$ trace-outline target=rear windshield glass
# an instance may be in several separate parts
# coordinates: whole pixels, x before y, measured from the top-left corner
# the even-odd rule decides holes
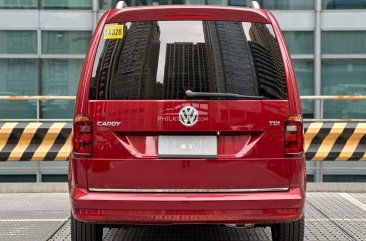
[[[287,91],[284,70],[279,48],[270,25],[255,23],[220,21],[146,21],[142,22],[132,22],[106,25],[100,41],[94,65],[93,74],[91,82],[90,99],[99,100],[177,99],[230,99],[234,98],[257,99],[287,99]]]

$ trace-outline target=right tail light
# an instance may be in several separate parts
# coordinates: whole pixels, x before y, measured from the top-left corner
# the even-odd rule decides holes
[[[302,154],[303,150],[304,139],[303,130],[303,124],[302,120],[301,115],[290,115],[286,121],[285,124],[285,155],[296,156]]]

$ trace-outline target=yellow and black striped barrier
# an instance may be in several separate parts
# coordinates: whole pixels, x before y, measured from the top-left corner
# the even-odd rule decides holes
[[[59,161],[57,160],[63,161],[67,160],[71,150],[71,139],[72,123],[66,122],[54,122],[56,123],[48,122],[44,123],[28,122],[0,122],[0,161]]]
[[[72,122],[48,122],[42,123],[30,122],[0,122],[0,161],[67,161],[71,150],[71,142]],[[355,161],[366,160],[366,123],[348,122],[315,122],[304,124],[305,134],[305,153],[307,161]]]
[[[304,140],[305,144],[304,147],[306,158],[306,160],[313,161],[362,161],[366,160],[365,150],[366,152],[366,123],[352,122],[316,122],[304,124],[305,133]]]

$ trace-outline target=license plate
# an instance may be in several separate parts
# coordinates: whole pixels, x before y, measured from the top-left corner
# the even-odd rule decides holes
[[[180,157],[203,158],[210,158],[217,157],[217,136],[158,136],[158,156],[161,157],[180,158]]]

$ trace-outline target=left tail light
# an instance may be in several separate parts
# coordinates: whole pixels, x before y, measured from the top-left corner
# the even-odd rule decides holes
[[[75,118],[74,125],[74,152],[76,155],[85,156],[91,156],[92,152],[92,120],[86,115],[79,115]]]
[[[302,154],[303,150],[304,139],[303,134],[303,126],[302,119],[300,115],[290,115],[286,121],[285,124],[285,154],[290,156]]]

